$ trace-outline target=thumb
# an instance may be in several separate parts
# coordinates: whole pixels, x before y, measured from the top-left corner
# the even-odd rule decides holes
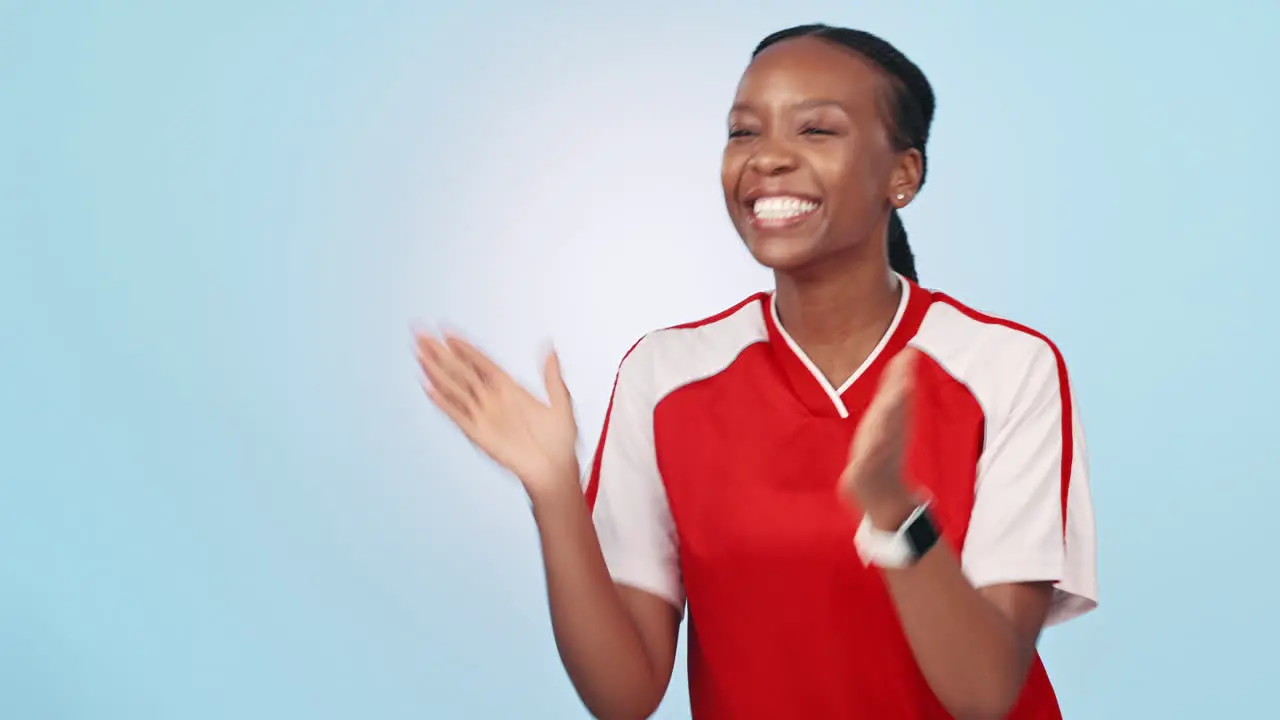
[[[915,370],[920,354],[918,350],[910,347],[904,349],[891,359],[882,379],[882,386],[886,387],[895,399],[899,399],[912,391],[915,378]]]
[[[875,425],[897,420],[906,410],[914,390],[915,373],[918,351],[908,347],[890,360],[882,375],[876,392],[860,424]]]
[[[552,407],[559,408],[566,408],[571,406],[571,400],[570,393],[564,381],[558,355],[553,349],[548,355],[544,365],[544,381],[548,399]]]

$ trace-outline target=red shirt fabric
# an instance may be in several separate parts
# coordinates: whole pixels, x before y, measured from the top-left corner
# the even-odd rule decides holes
[[[1093,609],[1097,601],[1094,522],[1088,484],[1086,448],[1064,361],[1048,338],[1023,326],[977,312],[951,298],[902,279],[903,297],[891,327],[865,363],[840,388],[832,387],[779,324],[771,293],[757,294],[710,319],[649,333],[623,359],[585,488],[604,556],[615,581],[658,595],[687,613],[690,696],[694,720],[805,718],[948,718],[916,665],[880,571],[863,565],[852,542],[860,519],[836,496],[835,483],[848,457],[852,435],[889,358],[909,345],[921,351],[906,451],[905,480],[930,498],[935,519],[973,586],[1048,580],[1055,590],[1048,623],[1059,623]],[[1052,686],[1037,656],[1012,719],[1061,718]]]

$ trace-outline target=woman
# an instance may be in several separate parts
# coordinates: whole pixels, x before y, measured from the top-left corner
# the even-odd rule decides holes
[[[648,334],[622,362],[584,493],[574,452],[577,430],[554,353],[544,369],[550,404],[542,404],[462,339],[421,336],[417,343],[431,398],[475,444],[522,480],[540,531],[556,642],[571,680],[589,710],[600,718],[643,718],[656,710],[670,680],[680,620],[688,609],[690,698],[694,718],[1057,718],[1058,704],[1035,648],[1042,627],[1083,613],[1096,605],[1095,547],[1084,447],[1063,360],[1048,339],[1019,325],[985,316],[940,293],[919,287],[898,212],[915,198],[925,178],[925,147],[934,108],[933,92],[920,70],[885,41],[863,32],[816,25],[785,30],[762,41],[740,83],[730,115],[722,178],[728,212],[753,257],[775,272],[776,290],[753,296],[711,319]]]

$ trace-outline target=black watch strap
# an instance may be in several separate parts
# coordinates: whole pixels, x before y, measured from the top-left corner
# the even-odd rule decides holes
[[[937,544],[940,536],[938,529],[927,504],[920,512],[914,513],[914,517],[903,530],[903,535],[910,547],[916,560],[922,557]]]

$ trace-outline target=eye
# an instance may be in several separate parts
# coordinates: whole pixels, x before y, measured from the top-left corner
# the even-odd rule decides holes
[[[806,126],[801,132],[802,135],[832,136],[836,134],[834,131],[816,126]]]
[[[740,128],[731,128],[729,132],[729,138],[731,139],[747,137],[753,134],[752,131]]]

